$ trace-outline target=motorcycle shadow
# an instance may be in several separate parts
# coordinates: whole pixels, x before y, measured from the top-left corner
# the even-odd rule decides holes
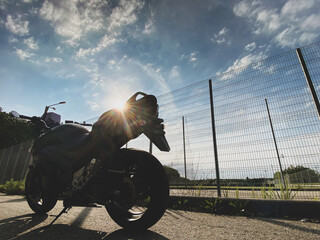
[[[164,240],[168,239],[159,234],[148,230],[144,232],[136,233],[128,232],[122,229],[117,230],[111,233],[104,232],[87,229],[84,229],[78,226],[60,224],[56,224],[49,227],[45,226],[26,233],[13,239],[24,240],[35,240],[33,239],[52,240],[61,239],[68,240],[91,239],[116,240],[141,240],[145,239]]]
[[[9,239],[16,236],[17,235],[35,227],[40,224],[48,218],[48,215],[44,214],[44,215],[29,214],[25,214],[25,215],[18,216],[0,220],[0,238]]]

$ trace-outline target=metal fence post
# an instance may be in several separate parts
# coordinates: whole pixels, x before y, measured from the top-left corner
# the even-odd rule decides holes
[[[300,49],[301,48],[297,48],[296,50],[300,63],[306,79],[309,89],[313,99],[315,105],[317,110],[319,119],[320,119],[320,105],[319,100],[317,95],[312,81],[309,73],[308,69],[304,60],[304,58]]]
[[[185,180],[185,185],[187,185],[187,175],[186,160],[186,155],[185,140],[185,133],[184,120],[184,116],[182,116],[182,120],[183,136],[183,148],[184,160],[184,164]]]
[[[286,186],[283,174],[283,170],[281,162],[279,153],[277,144],[275,136],[272,122],[270,113],[267,100],[266,98],[265,101],[267,109],[269,121],[271,128],[273,138],[275,146],[277,156],[280,169],[281,179],[284,185],[285,186]]]
[[[209,83],[210,100],[211,116],[212,127],[213,143],[214,152],[215,164],[216,171],[217,187],[217,191],[218,197],[221,197],[221,193],[220,178],[219,170],[218,155],[217,145],[216,136],[215,124],[214,113],[213,99],[212,82],[210,78]]]

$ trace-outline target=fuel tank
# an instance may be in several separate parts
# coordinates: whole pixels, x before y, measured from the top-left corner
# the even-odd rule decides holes
[[[65,124],[52,128],[39,137],[35,142],[33,149],[36,150],[36,149],[48,146],[61,146],[63,149],[72,151],[76,149],[72,149],[78,146],[78,143],[88,140],[90,132],[84,127],[77,124]]]

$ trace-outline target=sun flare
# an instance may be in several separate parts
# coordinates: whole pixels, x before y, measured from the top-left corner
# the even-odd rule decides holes
[[[124,111],[126,108],[126,101],[124,101],[119,99],[115,101],[113,105],[114,108],[120,111]]]

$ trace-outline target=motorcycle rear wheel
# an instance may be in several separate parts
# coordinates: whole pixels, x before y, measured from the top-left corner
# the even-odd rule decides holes
[[[142,151],[126,149],[121,149],[118,153],[114,162],[115,163],[113,169],[127,172],[128,177],[124,178],[123,182],[122,182],[124,194],[120,192],[120,195],[127,197],[127,208],[123,202],[121,202],[121,196],[119,200],[120,201],[114,200],[105,206],[111,218],[120,226],[129,231],[143,231],[154,225],[163,215],[167,207],[169,194],[169,189],[167,177],[162,165],[154,156],[146,152]]]
[[[37,171],[33,168],[31,168],[28,173],[25,184],[26,197],[28,204],[33,211],[38,214],[44,214],[48,212],[53,209],[57,202],[58,196],[56,192],[49,182],[49,179],[44,174]]]

